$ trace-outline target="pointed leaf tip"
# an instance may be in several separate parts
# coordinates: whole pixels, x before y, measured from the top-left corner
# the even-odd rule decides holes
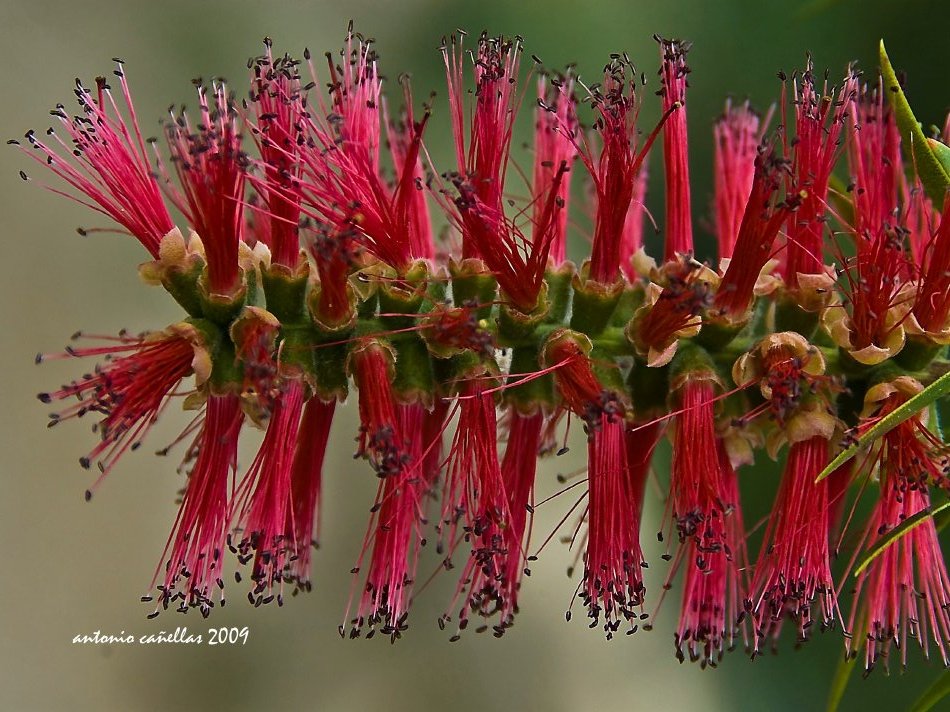
[[[911,108],[889,59],[882,39],[879,46],[880,67],[886,94],[895,114],[896,121],[900,131],[904,149],[912,159],[915,170],[928,196],[936,205],[941,206],[950,183],[950,167],[935,154],[935,150],[925,135]]]

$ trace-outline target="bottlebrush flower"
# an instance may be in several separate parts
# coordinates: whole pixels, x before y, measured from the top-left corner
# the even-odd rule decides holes
[[[660,73],[664,114],[668,116],[663,128],[663,140],[666,192],[666,227],[665,256],[666,262],[675,259],[677,255],[692,255],[693,246],[688,157],[686,101],[687,77],[690,71],[686,61],[686,55],[691,47],[690,43],[673,39],[667,40],[656,35],[655,39],[660,44],[662,61]]]
[[[333,418],[352,388],[360,422],[355,448],[379,478],[340,635],[400,638],[407,628],[421,551],[434,530],[444,569],[461,569],[449,610],[460,632],[477,616],[500,637],[511,627],[534,556],[528,556],[539,455],[564,451],[573,419],[580,417],[587,437],[587,468],[575,535],[584,569],[576,590],[594,628],[632,633],[648,618],[639,533],[653,451],[668,427],[673,445],[667,525],[679,541],[667,588],[681,570],[684,590],[674,642],[679,657],[712,666],[741,638],[758,654],[791,617],[801,641],[838,618],[838,596],[831,574],[829,537],[850,490],[873,467],[881,494],[859,547],[873,547],[900,522],[927,512],[929,487],[947,487],[946,446],[919,412],[820,483],[814,480],[839,448],[842,422],[859,435],[948,369],[950,209],[927,202],[880,88],[860,91],[852,69],[838,90],[821,84],[810,65],[789,86],[796,127],[763,141],[765,125],[745,106],[730,106],[716,127],[715,229],[720,259],[717,272],[694,259],[685,100],[688,43],[661,39],[660,124],[641,140],[637,131],[639,74],[625,53],[612,54],[600,83],[539,71],[532,180],[524,199],[506,183],[517,152],[512,133],[523,97],[522,40],[482,34],[468,56],[458,35],[442,47],[456,169],[439,175],[423,142],[431,108],[414,109],[407,82],[401,83],[405,109],[390,113],[374,44],[349,28],[340,57],[331,55],[322,81],[306,50],[307,83],[294,57],[274,55],[270,42],[250,64],[250,98],[238,107],[223,84],[200,86],[198,116],[174,113],[166,128],[172,158],[152,173],[122,68],[120,98],[100,79],[94,92],[78,84],[79,118],[55,109],[64,128],[41,139],[31,131],[25,151],[66,183],[58,191],[112,219],[141,242],[152,258],[138,269],[146,283],[162,286],[187,313],[184,322],[137,337],[103,337],[53,358],[103,357],[95,371],[39,398],[60,408],[52,423],[97,412],[100,441],[80,462],[103,470],[90,493],[178,397],[195,415],[173,444],[187,443],[182,470],[189,470],[181,505],[155,577],[159,609],[210,611],[224,596],[225,546],[252,570],[251,604],[283,600],[283,585],[309,591],[313,570],[311,547],[320,537],[322,478]],[[950,586],[932,522],[925,522],[879,553],[862,575],[850,621],[869,666],[914,635],[948,659]],[[737,468],[787,446],[786,466],[749,582]],[[665,260],[654,263],[643,246],[647,154],[662,130],[666,189]],[[589,255],[574,254],[566,243],[572,162],[583,162],[595,200]],[[237,444],[246,419],[266,431],[255,458],[237,478]],[[854,186],[833,192],[831,177],[846,154]],[[177,229],[162,199],[162,189],[189,222]],[[431,523],[427,511],[438,487],[444,502]],[[450,226],[436,239],[437,207]],[[826,235],[855,242],[839,249]],[[909,372],[922,382],[901,390]],[[736,389],[721,385],[731,370]]]
[[[61,103],[50,113],[59,119],[68,137],[69,144],[51,128],[46,132],[48,140],[39,139],[33,130],[26,133],[26,139],[44,158],[27,151],[29,156],[49,169],[91,202],[56,188],[49,188],[111,218],[141,243],[153,258],[158,258],[160,242],[174,225],[152,172],[130,94],[123,63],[118,60],[115,74],[119,80],[128,116],[126,121],[105,78],[96,79],[96,97],[77,79],[75,93],[83,115],[70,117]]]
[[[196,458],[190,470],[180,509],[164,552],[164,575],[157,570],[152,584],[159,580],[159,601],[164,609],[175,604],[181,613],[195,607],[206,617],[213,606],[216,589],[223,592],[222,570],[224,563],[223,555],[229,526],[229,482],[237,467],[237,445],[243,419],[239,398],[232,394],[212,395],[207,400],[203,422],[195,444]]]
[[[337,401],[326,402],[316,395],[306,401],[299,427],[291,478],[291,490],[293,502],[292,518],[296,556],[290,563],[290,574],[298,587],[309,591],[311,587],[311,549],[319,545],[323,483],[323,465]]]
[[[210,89],[211,98],[206,87],[198,86],[199,118],[194,126],[184,112],[166,122],[165,129],[174,168],[180,183],[180,190],[173,186],[167,169],[163,166],[162,171],[170,197],[201,239],[206,255],[210,294],[233,296],[240,287],[239,247],[243,229],[244,192],[247,158],[243,151],[239,119],[226,86],[215,82]]]
[[[88,469],[94,461],[102,474],[86,494],[87,500],[126,451],[137,449],[182,380],[194,370],[200,380],[206,380],[211,370],[207,352],[194,344],[191,336],[195,333],[184,323],[179,329],[161,333],[133,337],[127,334],[102,338],[103,345],[77,348],[70,345],[63,355],[38,355],[37,362],[60,358],[105,357],[105,364],[96,366],[93,372],[55,391],[41,393],[37,396],[44,404],[74,398],[79,402],[49,416],[51,426],[71,418],[84,416],[91,413],[104,416],[93,428],[102,439],[92,450],[80,459],[82,466]]]
[[[842,149],[845,123],[851,114],[851,105],[857,93],[858,77],[850,68],[839,89],[818,84],[810,58],[805,71],[792,79],[792,101],[794,106],[796,135],[793,143],[792,166],[795,187],[805,193],[797,214],[788,224],[787,246],[783,265],[786,284],[792,289],[802,286],[800,275],[822,274],[824,270],[824,238],[826,205],[828,186],[832,171]],[[785,98],[783,93],[783,116]]]
[[[730,99],[726,104],[724,112],[714,126],[714,213],[719,260],[733,257],[736,242],[753,187],[757,159],[760,153],[759,147],[770,117],[763,121],[747,102],[734,107]]]
[[[603,618],[603,628],[609,640],[626,620],[630,632],[635,631],[645,593],[641,570],[644,564],[639,542],[639,517],[638,494],[634,490],[628,462],[625,435],[624,405],[615,393],[603,387],[594,373],[583,339],[566,331],[548,338],[543,358],[554,370],[555,378],[566,406],[583,418],[588,439],[588,465],[587,548],[584,554],[584,574],[578,595],[587,607],[591,628],[598,626]]]
[[[848,649],[855,657],[863,647],[865,668],[868,673],[880,662],[889,667],[891,649],[899,650],[901,667],[905,669],[910,640],[915,638],[926,656],[932,639],[945,666],[950,664],[950,582],[933,519],[929,517],[887,545],[858,577],[849,625]],[[939,441],[916,416],[906,421],[885,434],[867,462],[867,472],[873,467],[880,473],[880,495],[861,538],[863,546],[870,547],[907,519],[930,507],[929,487],[946,485],[947,456],[938,454]],[[877,412],[863,424],[868,426],[876,419],[885,416],[923,388],[907,376],[871,387],[865,402]]]
[[[767,528],[752,584],[753,595],[746,603],[746,609],[752,617],[754,630],[753,653],[760,653],[769,636],[776,642],[783,620],[787,617],[795,622],[800,642],[808,641],[816,621],[823,630],[833,625],[838,612],[836,595],[830,568],[828,484],[826,480],[816,483],[816,478],[828,461],[828,440],[820,434],[791,444],[780,487]]]

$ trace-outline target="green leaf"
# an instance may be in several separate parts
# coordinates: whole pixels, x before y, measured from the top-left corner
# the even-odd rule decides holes
[[[933,138],[928,138],[928,144],[936,159],[942,166],[945,171],[950,175],[950,147],[938,140]]]
[[[816,478],[817,483],[828,476],[844,463],[851,459],[859,450],[926,408],[939,399],[950,393],[950,372],[944,374],[916,395],[909,399],[886,416],[878,421],[851,445],[834,458]]]
[[[932,709],[944,698],[950,695],[950,671],[946,671],[938,677],[936,681],[932,684],[914,704],[911,708],[910,712],[926,712]]]
[[[840,659],[831,682],[826,710],[828,712],[837,712],[844,695],[852,673],[855,668],[855,658],[850,655],[845,655]]]
[[[874,544],[856,565],[853,574],[856,578],[866,569],[868,565],[897,540],[927,520],[943,511],[950,509],[950,500],[935,507],[933,505],[926,507],[916,514],[903,520],[900,524],[889,531]]]
[[[893,108],[904,147],[910,151],[915,169],[927,194],[936,205],[942,205],[947,189],[950,185],[950,171],[937,155],[924,134],[901,88],[895,72],[889,60],[882,39],[879,50],[881,70],[887,96]]]

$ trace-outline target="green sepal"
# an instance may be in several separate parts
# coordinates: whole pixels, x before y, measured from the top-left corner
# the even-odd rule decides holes
[[[627,385],[632,397],[634,409],[639,420],[645,420],[667,412],[667,401],[670,391],[670,364],[659,367],[648,367],[645,361],[636,358],[627,378]]]
[[[508,304],[504,304],[500,307],[498,315],[498,330],[499,342],[504,345],[515,345],[530,340],[539,325],[545,322],[550,305],[548,298],[548,286],[543,282],[538,296],[536,308],[530,313],[523,313],[516,308]]]
[[[428,405],[433,401],[434,375],[428,348],[424,340],[415,333],[404,334],[400,339],[391,342],[396,354],[393,390],[402,401],[412,403],[420,400]]]
[[[307,302],[309,271],[306,267],[295,274],[282,265],[271,265],[268,269],[262,270],[261,275],[262,283],[268,311],[275,315],[282,324],[294,324],[309,321]]]
[[[693,340],[703,347],[712,351],[719,351],[729,345],[742,331],[747,323],[734,324],[730,322],[707,318],[703,322],[702,328]]]
[[[450,259],[449,266],[452,286],[453,304],[457,306],[463,306],[467,302],[472,302],[481,305],[476,312],[479,319],[487,319],[491,316],[492,307],[497,295],[497,283],[495,279],[481,260],[473,259],[463,259],[460,263]]]
[[[592,337],[598,335],[607,327],[622,297],[624,284],[621,279],[612,284],[603,284],[586,278],[583,269],[581,274],[576,274],[572,281],[573,295],[570,328]]]
[[[377,290],[379,302],[379,310],[381,314],[397,314],[401,316],[380,316],[380,320],[389,330],[409,328],[418,321],[413,315],[419,313],[425,299],[428,279],[428,268],[425,262],[420,261],[413,264],[404,276],[397,279],[395,274],[387,274]]]
[[[669,365],[669,381],[672,388],[678,388],[680,384],[691,377],[702,376],[702,377],[711,376],[718,379],[718,373],[712,358],[704,348],[690,341],[682,340],[678,345],[677,350]]]
[[[943,154],[938,158],[914,114],[898,80],[887,54],[882,40],[879,47],[879,56],[885,92],[894,111],[904,150],[910,153],[910,163],[915,169],[928,197],[938,206],[942,206],[947,190],[950,185],[950,170],[943,161]]]
[[[915,371],[926,369],[940,353],[942,346],[921,335],[912,334],[907,336],[904,346],[900,352],[895,356],[895,361],[906,369]]]
[[[201,299],[199,297],[197,284],[204,267],[204,262],[196,258],[187,270],[176,268],[170,268],[165,270],[162,276],[162,284],[165,289],[172,297],[186,312],[189,316],[199,318],[203,316]]]
[[[805,310],[792,298],[787,294],[783,293],[776,299],[774,320],[776,332],[787,331],[797,332],[808,340],[812,339],[819,325],[820,313]]]
[[[548,409],[552,408],[556,402],[553,376],[549,374],[535,378],[520,384],[517,376],[523,374],[532,374],[541,369],[540,358],[540,341],[534,343],[518,346],[513,349],[510,368],[508,386],[503,393],[504,401],[515,405],[519,412],[526,413],[534,412],[537,407]]]
[[[636,283],[625,287],[617,306],[610,320],[610,326],[618,327],[622,330],[633,317],[636,312],[643,304],[645,297],[645,291],[641,283]]]
[[[209,291],[207,280],[207,271],[205,270],[197,280],[197,293],[201,306],[201,312],[204,317],[222,326],[228,326],[238,315],[247,302],[248,290],[244,278],[244,273],[242,269],[240,275],[241,285],[235,293],[231,295],[216,294]]]
[[[571,286],[576,267],[570,262],[565,262],[556,267],[549,267],[545,273],[545,281],[548,286],[549,309],[546,318],[546,322],[561,324],[565,321],[572,300]]]

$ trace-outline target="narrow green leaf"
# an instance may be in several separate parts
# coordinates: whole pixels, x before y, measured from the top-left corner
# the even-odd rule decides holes
[[[936,159],[947,173],[950,174],[950,147],[938,140],[933,138],[928,138],[928,144]]]
[[[911,398],[872,426],[854,443],[841,452],[816,478],[817,483],[828,476],[844,463],[851,459],[860,449],[891,430],[930,405],[950,393],[950,372],[944,374],[919,393]]]
[[[950,172],[938,158],[931,147],[904,94],[888,57],[882,39],[879,50],[881,70],[886,94],[894,110],[897,123],[905,149],[910,151],[914,166],[927,194],[935,204],[942,205],[947,188],[950,187]]]
[[[855,658],[849,655],[845,655],[840,658],[831,682],[826,710],[828,712],[837,712],[849,682],[852,673],[855,668]]]
[[[950,695],[950,671],[945,671],[936,680],[911,707],[910,712],[927,712],[932,709],[944,698]]]
[[[903,520],[900,524],[889,531],[874,544],[856,565],[853,574],[857,578],[875,558],[900,538],[930,518],[945,510],[950,509],[950,500],[935,507],[933,505],[926,507],[916,514]]]

